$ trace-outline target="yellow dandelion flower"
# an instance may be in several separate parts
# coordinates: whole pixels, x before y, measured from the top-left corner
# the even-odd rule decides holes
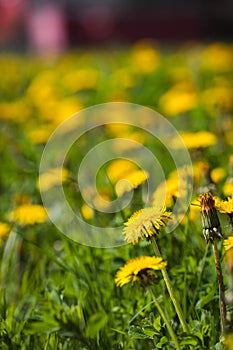
[[[190,220],[190,221],[194,222],[198,220],[200,213],[200,201],[198,199],[194,199],[191,204],[189,208],[188,216]]]
[[[229,274],[233,272],[233,238],[232,236],[230,237],[224,241],[225,254],[224,259],[225,257],[225,262],[226,268]]]
[[[164,201],[166,207],[171,208],[174,204],[174,198],[177,198],[178,196],[178,179],[167,179],[167,180],[163,182],[158,186],[153,194],[153,205],[154,205],[158,202],[158,198],[163,198],[165,199],[165,203]]]
[[[17,222],[20,225],[32,225],[37,223],[41,223],[45,221],[47,217],[47,215],[46,211],[42,205],[25,204],[18,207],[10,213],[10,218],[13,222]]]
[[[102,189],[103,190],[99,190],[99,194],[93,197],[93,205],[96,210],[100,211],[109,209],[111,206],[111,197],[109,193],[108,194],[108,190]]]
[[[189,132],[184,132],[180,133],[180,135],[182,138],[185,144],[188,149],[192,149],[203,148],[208,147],[214,145],[217,141],[217,137],[213,133],[206,131],[201,131],[197,132],[193,132],[195,133]],[[174,140],[173,145],[175,148],[176,146],[176,140]]]
[[[68,98],[64,98],[61,100],[56,102],[52,116],[50,112],[50,118],[55,125],[58,125],[65,120],[82,109],[83,107],[82,105],[76,97],[66,97]]]
[[[179,85],[173,87],[164,94],[160,99],[159,103],[162,110],[164,114],[168,116],[172,116],[181,114],[191,110],[197,106],[198,100],[196,92],[191,88],[183,87]]]
[[[137,169],[137,168],[136,164],[126,159],[117,159],[113,161],[110,164],[107,169],[107,174],[112,183],[114,183],[119,180],[126,174]]]
[[[226,200],[218,201],[216,204],[216,206],[219,211],[219,212],[229,214],[233,214],[233,197],[228,197],[228,199]]]
[[[132,190],[133,189],[135,189],[145,182],[148,179],[149,175],[146,171],[138,170],[136,171],[134,171],[126,175],[123,180],[118,181],[115,187],[116,192],[118,196],[122,196],[125,192],[128,192]]]
[[[84,218],[84,219],[88,220],[92,219],[94,215],[94,211],[91,207],[86,204],[83,204],[81,208],[81,212]]]
[[[116,285],[121,287],[126,284],[130,282],[134,283],[137,282],[146,282],[151,275],[151,272],[155,270],[159,270],[163,269],[166,265],[167,263],[163,261],[161,257],[156,257],[142,256],[136,258],[129,261],[117,272],[115,280]]]
[[[68,97],[61,99],[56,98],[52,99],[49,99],[46,104],[43,104],[39,106],[40,119],[46,122],[48,122],[52,123],[54,127],[62,122],[69,117],[82,109],[82,106],[79,101],[76,97]]]
[[[140,42],[136,43],[133,48],[132,55],[132,69],[137,73],[147,74],[153,72],[158,66],[160,62],[160,58],[159,53],[148,43],[144,42]]]
[[[233,180],[230,179],[226,181],[223,186],[223,192],[225,196],[229,196],[233,195]]]
[[[171,208],[174,204],[175,200],[179,197],[183,197],[184,198],[187,194],[187,184],[185,180],[185,173],[184,174],[183,169],[179,169],[179,174],[176,170],[170,173],[168,179],[159,184],[159,186],[158,186],[153,194],[153,205],[157,205],[156,204],[160,198],[161,202],[164,197],[165,201],[165,205],[167,208]],[[183,179],[178,177],[180,173],[184,176]],[[188,170],[186,169],[184,170],[184,171]]]
[[[216,116],[219,112],[220,111],[218,110],[227,112],[231,111],[233,105],[232,102],[233,95],[233,91],[230,87],[226,86],[217,86],[204,90],[202,93],[200,100],[202,104],[207,111],[211,116]]]
[[[149,208],[144,208],[133,214],[125,224],[125,228],[123,230],[123,235],[125,235],[125,240],[129,243],[137,243],[139,239],[149,238],[152,236],[157,235],[162,228],[166,226],[171,215],[171,212],[166,212],[165,208],[159,209],[156,207],[147,207]]]
[[[220,197],[216,196],[213,196],[213,198],[215,202],[215,207],[218,208],[220,202],[222,201]]]
[[[223,43],[214,43],[210,45],[203,51],[202,55],[203,61],[203,66],[206,70],[210,70],[220,72],[225,72],[232,69],[233,54],[231,46],[228,45]]]
[[[212,179],[214,183],[218,183],[222,181],[220,180],[223,180],[226,175],[226,173],[224,169],[220,167],[214,169],[210,172],[211,178]]]
[[[130,134],[132,131],[132,127],[130,125],[118,123],[108,123],[110,124],[106,124],[105,127],[106,132],[110,134],[112,136],[118,137],[122,137],[123,134]]]
[[[227,251],[231,249],[233,249],[233,236],[229,236],[226,240],[225,238],[223,245],[224,244],[225,251]]]
[[[19,99],[11,102],[1,102],[0,105],[0,118],[1,120],[5,120],[17,123],[24,122],[30,117],[31,113],[30,107],[28,105],[27,101],[23,99]]]
[[[37,107],[41,106],[46,105],[45,101],[55,100],[53,99],[59,100],[58,87],[56,75],[56,71],[54,70],[46,70],[41,72],[32,80],[32,81],[28,88],[27,92],[27,96],[31,102],[32,101]]]
[[[52,187],[58,185],[67,181],[70,175],[70,173],[68,169],[64,168],[51,168],[50,170],[40,175],[37,182],[37,188],[41,190],[42,191],[46,191]]]
[[[0,244],[2,240],[5,237],[7,237],[11,230],[11,226],[7,223],[3,222],[0,222]]]
[[[100,71],[97,70],[92,68],[85,68],[87,69],[82,69],[70,72],[65,75],[62,80],[62,84],[65,88],[67,90],[71,93],[75,93],[77,91],[92,89],[96,89],[100,79]]]

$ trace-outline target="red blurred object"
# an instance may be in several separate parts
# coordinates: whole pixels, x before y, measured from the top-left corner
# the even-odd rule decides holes
[[[29,1],[31,0],[0,0],[0,43],[6,43],[12,39],[17,32],[17,31],[22,29],[23,23],[28,13]]]

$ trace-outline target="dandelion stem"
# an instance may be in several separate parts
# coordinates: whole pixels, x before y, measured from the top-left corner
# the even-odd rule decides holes
[[[224,333],[226,325],[226,305],[225,300],[224,287],[223,278],[220,260],[217,247],[216,241],[214,238],[213,244],[213,248],[215,260],[215,262],[217,274],[219,289],[220,302],[221,314],[221,319],[222,333]]]
[[[179,344],[178,340],[172,328],[166,315],[161,307],[154,294],[151,288],[152,287],[148,287],[148,289],[152,296],[154,303],[158,310],[164,322],[165,323],[171,338],[173,341],[175,345],[177,350],[181,350],[181,348]]]
[[[184,331],[184,332],[189,333],[190,333],[189,328],[187,324],[181,308],[173,289],[165,266],[161,270],[165,283],[172,301],[178,316]],[[152,236],[151,239],[153,248],[156,256],[161,257],[161,255],[158,247],[156,241],[155,237]]]

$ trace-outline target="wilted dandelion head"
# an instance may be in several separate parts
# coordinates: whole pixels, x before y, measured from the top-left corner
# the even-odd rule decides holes
[[[208,244],[209,240],[212,244],[216,238],[222,238],[222,236],[220,224],[217,213],[215,205],[215,201],[211,193],[200,194],[200,209],[202,221],[203,233],[205,239]]]
[[[47,215],[46,211],[43,206],[39,205],[25,204],[18,207],[10,213],[10,218],[13,222],[17,222],[20,225],[32,225],[36,223],[41,223],[45,221],[47,217]]]
[[[149,208],[144,208],[134,213],[125,224],[125,228],[123,229],[123,233],[125,236],[125,240],[129,243],[137,243],[139,239],[150,238],[151,236],[155,236],[159,233],[162,228],[166,226],[171,215],[171,212],[167,212],[165,208],[159,209],[156,207],[147,207]]]
[[[153,270],[160,270],[166,266],[166,262],[163,261],[161,257],[156,257],[142,256],[136,258],[129,261],[117,272],[115,280],[116,285],[121,287],[126,284],[130,282],[134,283],[137,282],[142,285],[147,285],[151,283],[156,276]]]

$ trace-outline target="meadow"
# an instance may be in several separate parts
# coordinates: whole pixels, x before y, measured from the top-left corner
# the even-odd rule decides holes
[[[3,73],[0,82],[0,123],[1,129],[0,148],[1,160],[0,183],[0,339],[1,349],[68,350],[122,349],[127,350],[169,349],[216,350],[233,349],[233,120],[232,116],[233,102],[232,76],[233,48],[229,43],[189,43],[164,47],[155,42],[145,40],[128,47],[78,49],[53,57],[37,57],[30,54],[0,53],[0,66]],[[95,105],[117,101],[144,106],[159,113],[177,130],[191,158],[191,169],[178,169],[165,145],[142,128],[132,125],[110,123],[86,132],[69,151],[62,170],[55,167],[44,174],[38,172],[44,148],[54,130],[73,114]],[[122,229],[122,242],[103,247],[85,238],[89,233],[77,226],[77,236],[84,236],[84,243],[70,239],[51,222],[42,201],[41,195],[61,184],[67,201],[73,210],[95,231],[95,227]],[[87,153],[100,143],[117,138],[124,138],[136,143],[116,144],[115,158],[102,163],[96,178],[96,184],[102,203],[88,185],[82,194],[77,176],[79,167]],[[140,145],[155,155],[164,175],[163,182],[150,166],[145,170],[133,161]],[[110,212],[111,202],[133,193],[130,203],[116,212]],[[155,179],[157,189],[145,200],[148,179]],[[188,171],[188,187],[184,189],[179,182],[179,176]],[[185,206],[183,215],[173,209],[178,201]],[[177,223],[172,232],[166,232],[167,225],[176,219]],[[223,291],[218,281],[220,265],[222,269]],[[85,193],[92,198],[93,207],[85,201]],[[224,319],[222,301],[223,296],[227,314]],[[125,159],[124,152],[132,154],[132,159]],[[61,221],[64,213],[58,208]],[[140,261],[134,259],[139,257],[146,257]],[[174,140],[168,140],[169,148]],[[170,294],[175,294],[175,302]]]

